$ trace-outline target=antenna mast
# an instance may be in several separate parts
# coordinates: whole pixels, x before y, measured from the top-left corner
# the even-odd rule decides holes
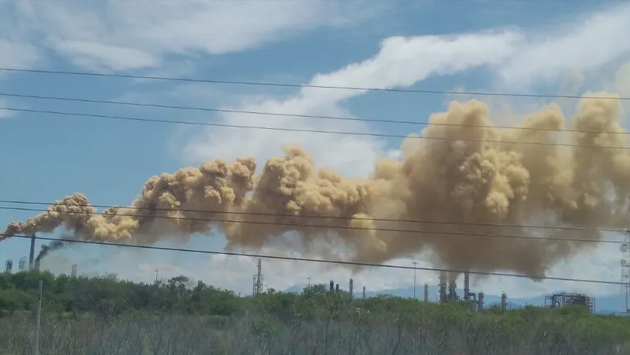
[[[629,303],[630,281],[630,230],[626,228],[625,231],[625,236],[623,244],[621,244],[620,249],[622,254],[621,265],[621,289],[625,294],[625,312],[630,313]]]
[[[263,291],[263,281],[262,268],[262,264],[261,259],[259,259],[257,265],[257,273],[254,275],[253,280],[253,295],[255,296],[262,293]]]

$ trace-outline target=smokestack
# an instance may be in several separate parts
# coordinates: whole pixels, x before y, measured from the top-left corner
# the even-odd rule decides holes
[[[366,288],[364,285],[363,289],[362,298],[365,299],[366,297]]]
[[[446,278],[447,280],[446,272],[442,271],[441,273],[440,271],[439,282],[439,302],[442,303],[446,302],[447,298],[446,287]]]
[[[478,311],[482,311],[484,308],[484,294],[483,292],[479,292],[478,297],[478,305],[477,307]]]
[[[35,259],[34,264],[34,270],[39,271],[40,269],[40,261],[39,259]]]
[[[339,292],[339,284],[336,284],[335,288],[335,292]]]
[[[329,286],[330,293],[331,292],[335,291],[334,290],[334,282],[335,281],[331,280]]]
[[[470,299],[470,275],[469,271],[466,271],[464,274],[464,299],[465,301],[469,301]]]
[[[76,277],[77,275],[77,264],[73,264],[71,270],[71,277]]]
[[[34,233],[31,237],[30,247],[29,258],[29,270],[31,270],[34,268],[35,250],[35,244],[36,238]]]
[[[457,299],[456,286],[456,281],[454,280],[450,280],[448,286],[448,299],[451,300],[455,300]]]
[[[353,280],[354,279],[350,278],[349,283],[349,290],[350,298],[354,297],[353,296]]]
[[[12,271],[13,264],[13,260],[10,259],[6,261],[6,273],[10,274]]]
[[[425,283],[424,288],[424,301],[425,303],[428,302],[429,292],[429,288],[427,283]]]
[[[505,292],[502,292],[501,299],[501,308],[504,312],[506,310],[507,306],[507,296]]]
[[[27,258],[23,257],[21,258],[20,258],[18,263],[18,267],[20,271],[24,271],[26,267],[26,259]]]

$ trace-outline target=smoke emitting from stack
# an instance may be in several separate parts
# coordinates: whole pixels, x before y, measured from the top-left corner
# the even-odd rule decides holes
[[[297,231],[306,251],[326,256],[337,250],[339,240],[352,250],[349,260],[375,263],[384,262],[400,256],[429,251],[434,264],[451,268],[483,271],[510,270],[534,276],[544,276],[549,266],[595,244],[553,240],[545,241],[477,237],[472,234],[504,234],[558,238],[569,237],[568,233],[552,229],[532,230],[525,225],[574,226],[589,228],[571,232],[571,238],[601,240],[601,235],[595,228],[621,228],[627,213],[630,188],[630,155],[627,150],[602,147],[627,147],[627,138],[619,123],[620,101],[614,94],[588,94],[602,98],[584,98],[579,102],[576,115],[568,121],[558,105],[548,105],[524,118],[520,129],[503,130],[491,127],[488,106],[477,100],[450,103],[447,112],[433,114],[419,136],[436,139],[421,140],[411,136],[401,144],[402,159],[382,158],[376,164],[370,178],[348,179],[327,168],[316,168],[310,155],[299,146],[284,147],[285,156],[269,159],[257,174],[254,158],[242,158],[230,163],[219,160],[152,177],[145,184],[136,200],[128,208],[110,207],[100,215],[80,192],[64,198],[44,212],[24,222],[12,222],[5,231],[6,235],[50,233],[60,227],[71,230],[79,239],[124,242],[150,245],[169,237],[182,238],[193,233],[208,233],[213,229],[219,229],[228,239],[227,249],[259,250],[284,232]],[[423,231],[431,234],[381,232],[377,229],[399,229]],[[410,223],[391,220],[443,221],[450,224]],[[544,130],[561,130],[566,127],[583,132],[559,133]],[[510,224],[524,227],[499,227],[486,224]],[[443,235],[452,232],[470,234],[462,236]],[[592,147],[562,146],[567,143]],[[536,143],[531,145],[510,142]]]

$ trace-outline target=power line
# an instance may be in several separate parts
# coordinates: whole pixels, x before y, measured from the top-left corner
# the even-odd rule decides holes
[[[30,113],[42,113],[66,116],[102,118],[108,119],[129,121],[159,123],[178,124],[243,129],[296,132],[358,136],[365,136],[385,138],[404,138],[447,141],[464,141],[482,143],[488,143],[522,145],[567,147],[571,147],[603,149],[630,150],[629,146],[611,146],[562,143],[533,142],[495,140],[445,137],[434,137],[407,135],[363,132],[338,131],[279,127],[257,126],[239,125],[218,123],[155,119],[124,116],[69,112],[49,110],[42,110],[26,109],[6,107],[0,107],[0,109],[11,111]],[[144,104],[127,102],[55,97],[30,95],[12,94],[0,93],[0,96],[25,97],[30,98],[52,100],[71,101],[138,106],[145,107],[182,108],[182,107],[153,104]]]
[[[605,240],[598,240],[579,238],[563,238],[511,235],[502,234],[498,235],[483,233],[470,233],[439,231],[425,231],[410,229],[388,228],[370,228],[350,226],[338,226],[322,224],[317,224],[313,225],[296,223],[274,222],[257,221],[232,219],[212,218],[161,216],[150,216],[154,219],[179,220],[203,222],[208,224],[215,223],[235,223],[303,228],[363,231],[371,231],[395,233],[413,234],[426,235],[430,238],[438,238],[443,236],[506,239],[519,239],[533,241],[548,241],[577,242],[599,244],[623,244],[623,241]],[[0,206],[0,210],[26,211],[39,212],[53,212],[48,210],[42,209],[11,207]],[[76,211],[55,211],[53,213],[69,215],[89,215],[84,213]],[[130,217],[138,217],[137,215],[126,213],[119,213],[115,216]],[[104,212],[98,213],[97,211],[96,215],[104,215]]]
[[[280,87],[303,88],[310,88],[336,90],[387,92],[426,94],[445,94],[462,95],[485,96],[516,97],[541,98],[553,98],[576,99],[590,98],[609,99],[630,100],[630,97],[624,97],[616,98],[596,96],[562,95],[537,94],[487,92],[443,90],[428,90],[396,88],[363,87],[349,86],[342,86],[288,83],[244,81],[174,77],[140,75],[71,71],[28,69],[8,68],[2,67],[0,71],[45,74],[67,75],[118,78],[151,80],[219,84],[254,86]]]
[[[510,228],[545,229],[559,230],[582,231],[618,232],[625,233],[626,229],[616,228],[595,228],[568,226],[552,226],[490,223],[474,222],[463,222],[441,221],[410,219],[378,218],[355,216],[349,217],[333,216],[311,215],[300,215],[273,213],[241,211],[228,211],[173,208],[147,207],[131,206],[125,207],[115,206],[124,209],[142,211],[179,212],[198,213],[249,216],[278,217],[310,219],[326,219],[350,221],[351,220],[360,220],[380,222],[409,223],[425,224],[448,225],[480,226],[485,227]],[[61,206],[82,206],[75,203],[64,203],[60,201],[50,202],[0,199],[0,203],[9,204],[50,206],[54,205]],[[112,205],[87,204],[86,207],[100,208],[110,208]],[[49,211],[42,209],[34,209],[31,211]]]
[[[382,119],[370,119],[345,116],[314,115],[304,114],[274,112],[250,110],[227,109],[204,107],[170,105],[146,103],[137,103],[122,101],[98,100],[75,98],[56,97],[2,93],[0,91],[0,96],[20,97],[24,98],[45,99],[65,101],[76,101],[92,103],[149,107],[172,109],[201,111],[219,113],[232,113],[278,117],[285,117],[302,118],[375,123],[385,123],[424,126],[465,127],[484,129],[501,129],[535,131],[551,132],[574,133],[612,134],[623,135],[629,135],[630,132],[604,131],[576,129],[528,127],[494,125],[484,125],[464,124],[437,122],[427,122],[400,120]],[[3,110],[16,112],[35,113],[44,113],[64,115],[68,115],[91,116],[103,118],[113,118],[108,115],[97,115],[44,110],[28,109],[8,107],[0,107]],[[181,123],[188,122],[193,125],[193,122],[185,121],[158,120],[167,123]],[[134,120],[146,120],[134,118]],[[132,118],[124,117],[127,120]]]
[[[192,253],[216,255],[235,256],[281,260],[291,261],[345,265],[350,266],[373,267],[395,269],[432,271],[454,273],[462,273],[466,272],[477,275],[511,277],[541,280],[563,281],[615,285],[620,285],[622,282],[588,279],[545,276],[538,276],[497,272],[487,272],[423,267],[385,264],[323,259],[308,258],[246,253],[182,248],[165,247],[119,243],[57,238],[34,236],[0,234],[1,236],[9,238],[35,239],[49,241],[57,241],[71,243],[111,246],[142,249],[168,251]]]

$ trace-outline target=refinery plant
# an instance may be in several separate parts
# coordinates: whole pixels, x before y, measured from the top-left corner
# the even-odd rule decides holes
[[[455,302],[466,302],[471,304],[474,310],[479,311],[484,310],[484,292],[477,293],[470,290],[470,272],[464,272],[464,282],[463,295],[460,297],[457,293],[456,274],[451,276],[448,272],[442,271],[439,276],[438,293],[438,297],[437,301],[440,303]],[[569,306],[582,306],[586,307],[593,313],[595,313],[595,298],[582,294],[563,292],[545,296],[544,308],[555,308]],[[253,296],[263,293],[263,287],[262,260],[259,259],[257,265],[257,271],[253,278],[252,292]],[[35,257],[35,245],[36,239],[34,235],[30,240],[30,245],[28,261],[28,270],[39,270],[41,257]],[[507,293],[503,292],[501,296],[500,308],[504,311],[508,309]],[[331,280],[329,284],[329,292],[340,292],[339,284]],[[13,260],[10,259],[5,262],[5,273],[12,273],[13,269]],[[27,259],[23,257],[19,259],[18,266],[19,271],[25,271]],[[348,292],[351,298],[354,298],[354,281],[350,278],[348,286]],[[424,283],[424,302],[429,302],[429,285]],[[73,277],[77,277],[77,264],[72,265],[71,274]],[[366,289],[364,285],[362,292],[362,297],[366,298]]]

